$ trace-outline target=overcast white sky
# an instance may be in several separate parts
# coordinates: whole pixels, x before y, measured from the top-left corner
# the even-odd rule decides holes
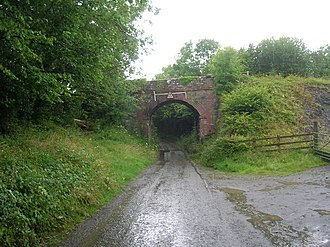
[[[179,51],[185,42],[192,41],[196,44],[201,38],[213,39],[219,42],[222,47],[231,46],[237,49],[242,47],[246,47],[251,43],[257,45],[260,41],[271,37],[278,38],[282,36],[286,36],[298,38],[303,40],[309,49],[313,50],[330,43],[330,0],[152,0],[153,6],[160,8],[159,14],[155,16],[145,16],[154,23],[150,26],[146,21],[143,25],[146,34],[153,36],[154,44],[151,48],[150,54],[142,57],[138,64],[142,69],[140,77],[145,77],[152,79],[154,75],[161,72],[161,68],[174,62]]]

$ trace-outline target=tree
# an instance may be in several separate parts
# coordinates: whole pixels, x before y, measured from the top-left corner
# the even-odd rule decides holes
[[[238,51],[240,58],[241,56],[242,62],[243,64],[249,73],[256,74],[258,69],[257,66],[258,62],[257,64],[256,48],[253,44],[249,44],[248,48],[242,48]]]
[[[311,72],[313,76],[318,77],[330,77],[330,45],[326,45],[326,46],[320,48],[316,51],[312,52],[311,57],[312,63]]]
[[[210,73],[208,66],[207,66],[210,60],[214,55],[220,48],[220,44],[217,42],[213,40],[208,39],[204,39],[199,41],[196,45],[195,52],[198,64],[198,67],[200,68],[200,72],[203,76]]]
[[[293,75],[299,75],[304,76],[308,74],[308,70],[310,65],[310,60],[309,51],[302,40],[295,38],[286,37],[282,37],[277,40],[273,38],[263,40],[255,47],[251,44],[247,50],[241,50],[240,53],[245,60],[246,65],[248,70],[256,74],[280,74],[284,76]]]
[[[0,30],[0,38],[1,42],[0,51],[0,76],[1,84],[0,109],[1,119],[0,130],[4,128],[13,118],[24,119],[29,118],[34,107],[34,102],[38,99],[42,100],[48,103],[56,103],[61,101],[60,96],[66,93],[67,89],[65,85],[69,80],[69,76],[64,73],[58,73],[45,70],[43,63],[43,57],[38,47],[49,47],[53,45],[54,38],[46,36],[43,30],[33,28],[35,16],[34,15],[38,6],[33,7],[25,1],[20,2],[15,4],[10,1],[5,1],[0,6],[0,15],[1,19]]]
[[[209,73],[207,65],[211,58],[220,47],[220,45],[216,41],[208,39],[203,39],[198,42],[195,47],[191,41],[184,44],[179,53],[177,59],[175,63],[167,66],[162,69],[162,73],[156,76],[157,79],[174,78],[185,76],[198,76],[205,75]]]
[[[216,89],[218,93],[228,92],[232,90],[237,84],[241,78],[243,73],[244,67],[242,63],[242,60],[238,53],[234,48],[230,47],[226,47],[220,50],[213,56],[209,65],[209,68],[214,79],[216,84]]]
[[[115,112],[123,112],[117,108],[125,106],[123,98],[127,97],[129,88],[122,84],[125,80],[125,72],[130,66],[131,62],[137,59],[138,49],[146,44],[146,40],[142,38],[142,32],[136,28],[134,23],[149,6],[148,1],[110,1],[106,0],[92,1],[61,0],[55,1],[29,1],[25,0],[17,1],[4,0],[0,5],[0,38],[1,42],[0,53],[0,78],[1,82],[0,111],[1,116],[0,131],[5,131],[13,121],[28,121],[44,116],[60,118],[68,113],[63,111],[66,105],[75,106],[71,113],[76,117],[92,118],[97,117],[103,118],[105,109],[112,112],[111,116],[116,115]]]

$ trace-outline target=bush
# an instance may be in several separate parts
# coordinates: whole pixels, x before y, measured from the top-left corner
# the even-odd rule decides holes
[[[77,129],[63,129],[49,125],[45,128],[36,127],[18,130],[13,135],[0,136],[0,246],[33,246],[46,245],[50,242],[60,240],[58,234],[55,240],[50,237],[57,233],[70,230],[72,226],[93,213],[95,209],[100,207],[119,191],[131,179],[135,176],[146,166],[154,161],[156,156],[152,146],[128,133],[124,128],[110,127],[106,130],[93,134],[85,135]]]
[[[197,153],[199,145],[198,146],[199,140],[199,138],[197,133],[195,129],[194,130],[183,136],[177,141],[177,144],[182,148],[191,154]]]
[[[55,230],[60,227],[62,221],[70,212],[77,196],[77,189],[87,184],[91,163],[84,160],[80,153],[76,153],[67,147],[63,146],[54,146],[50,153],[48,148],[44,146],[49,144],[46,140],[54,142],[56,140],[49,140],[45,132],[37,134],[35,130],[29,133],[31,134],[18,133],[14,136],[1,138],[0,175],[1,184],[0,191],[1,202],[0,213],[1,222],[0,226],[1,238],[0,242],[2,246],[36,246],[39,241],[39,237],[47,232]],[[50,136],[55,139],[59,138],[58,134]],[[29,138],[36,138],[35,140]]]
[[[224,97],[223,112],[225,129],[229,135],[243,135],[248,136],[260,132],[264,126],[266,121],[274,107],[274,102],[272,101],[272,97],[269,92],[263,88],[247,88],[241,86],[229,94]]]
[[[204,145],[204,147],[202,151],[199,155],[198,161],[203,164],[207,166],[214,166],[216,162],[219,162],[227,158],[237,154],[240,153],[244,152],[250,149],[250,147],[247,143],[239,142],[240,137],[232,138],[220,137],[214,140],[209,140],[207,145]]]
[[[295,90],[288,81],[280,77],[267,77],[259,78],[253,77],[248,79],[231,92],[223,96],[223,101],[222,108],[223,116],[221,130],[222,128],[222,135],[242,135],[248,137],[256,137],[274,134],[279,132],[283,133],[297,130],[298,125],[295,122],[300,104],[300,99],[294,96]]]

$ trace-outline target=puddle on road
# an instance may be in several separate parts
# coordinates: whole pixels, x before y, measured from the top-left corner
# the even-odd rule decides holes
[[[318,213],[323,216],[328,215],[330,215],[330,211],[327,210],[317,209],[312,210]]]
[[[283,219],[277,215],[273,215],[258,211],[251,205],[247,203],[247,199],[245,193],[245,191],[236,189],[228,188],[222,188],[218,190],[226,193],[227,197],[230,202],[234,203],[235,209],[244,215],[248,217],[247,221],[251,223],[254,228],[262,232],[274,245],[279,246],[292,246],[292,243],[298,242],[304,244],[308,241],[309,235],[305,232],[296,230],[291,226],[287,226],[282,223]]]
[[[281,186],[269,187],[264,188],[259,190],[259,191],[264,192],[270,192],[275,190],[279,190],[284,188],[288,186],[296,186],[301,185],[304,183],[297,182],[281,181],[276,181],[281,184],[282,184]]]
[[[267,187],[259,190],[259,191],[264,192],[270,192],[275,190],[279,190],[285,188],[282,186],[278,186],[274,187]]]

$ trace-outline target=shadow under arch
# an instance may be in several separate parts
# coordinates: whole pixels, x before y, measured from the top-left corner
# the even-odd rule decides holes
[[[182,100],[172,99],[160,103],[150,110],[149,114],[149,118],[148,120],[150,128],[151,129],[153,124],[152,117],[155,112],[159,109],[166,105],[173,104],[180,104],[185,106],[193,113],[194,119],[194,128],[195,128],[198,135],[198,138],[200,138],[200,114],[196,108],[187,102]],[[151,137],[151,130],[149,133],[150,136],[148,137]]]

